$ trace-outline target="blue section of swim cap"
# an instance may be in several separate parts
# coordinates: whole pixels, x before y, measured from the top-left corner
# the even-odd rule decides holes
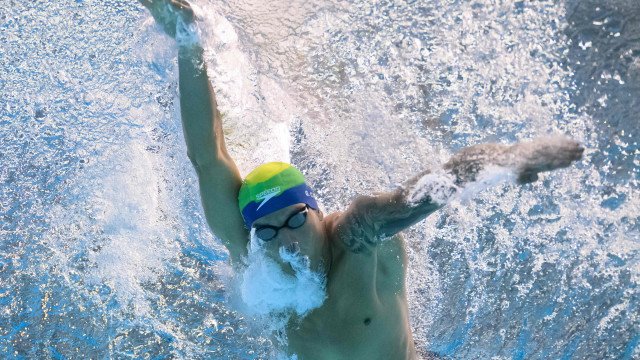
[[[252,224],[259,218],[289,206],[300,203],[303,203],[314,209],[318,209],[317,203],[313,196],[313,190],[306,184],[302,184],[286,190],[279,195],[269,199],[265,202],[249,202],[241,212],[247,228],[251,228]]]

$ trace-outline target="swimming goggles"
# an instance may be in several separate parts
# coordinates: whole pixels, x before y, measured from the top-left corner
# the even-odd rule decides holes
[[[259,238],[264,241],[269,241],[273,239],[277,236],[279,230],[284,228],[295,229],[299,228],[305,224],[307,217],[309,206],[307,205],[304,209],[291,215],[285,222],[282,226],[279,227],[267,225],[260,226],[255,229],[255,235]]]

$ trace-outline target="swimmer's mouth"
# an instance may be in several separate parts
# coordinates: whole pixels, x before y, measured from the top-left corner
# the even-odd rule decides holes
[[[286,265],[287,270],[291,269],[295,273],[309,267],[309,259],[307,256],[303,256],[298,242],[294,242],[286,246],[282,246],[280,249],[280,258]]]
[[[300,252],[300,248],[298,242],[294,242],[285,248],[285,250],[286,252],[292,255],[298,255]]]

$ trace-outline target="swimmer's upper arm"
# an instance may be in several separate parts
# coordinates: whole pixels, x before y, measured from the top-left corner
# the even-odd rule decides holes
[[[241,178],[233,160],[229,159],[219,159],[214,162],[195,166],[199,181],[201,200],[208,225],[229,251],[234,262],[246,255],[249,234],[244,225],[238,204],[237,197],[241,184]]]
[[[408,192],[403,187],[391,192],[379,193],[369,196],[358,196],[340,216],[336,221],[335,229],[337,237],[342,245],[352,253],[367,253],[381,241],[396,234],[406,228],[418,222],[442,206],[427,198],[413,204],[408,198]]]
[[[232,259],[237,260],[246,253],[246,247],[248,240],[248,233],[244,226],[237,200],[242,180],[236,165],[227,151],[224,138],[221,115],[218,110],[214,92],[208,76],[202,48],[198,46],[179,48],[179,79],[181,114],[185,140],[189,157],[198,175],[202,203],[207,221],[214,234],[220,238],[231,254]]]

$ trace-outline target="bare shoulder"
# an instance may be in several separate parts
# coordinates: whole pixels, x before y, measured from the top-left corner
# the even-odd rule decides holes
[[[344,211],[333,213],[326,218],[326,225],[327,233],[332,240],[334,248],[340,249],[349,253],[367,255],[372,255],[378,242],[375,233],[373,224],[370,222],[365,210],[362,206],[358,206],[358,199]]]
[[[340,241],[338,231],[340,224],[343,219],[343,212],[334,212],[324,217],[324,225],[325,231],[331,243],[334,248]]]
[[[367,234],[353,226],[351,218],[347,212],[338,212],[326,217],[327,232],[332,242],[334,264],[340,263],[338,268],[349,274],[345,281],[353,286],[354,279],[358,279],[358,288],[365,287],[369,289],[374,289],[378,297],[384,295],[395,295],[403,293],[407,261],[405,240],[400,233],[378,241],[375,245],[368,245],[371,241]]]

